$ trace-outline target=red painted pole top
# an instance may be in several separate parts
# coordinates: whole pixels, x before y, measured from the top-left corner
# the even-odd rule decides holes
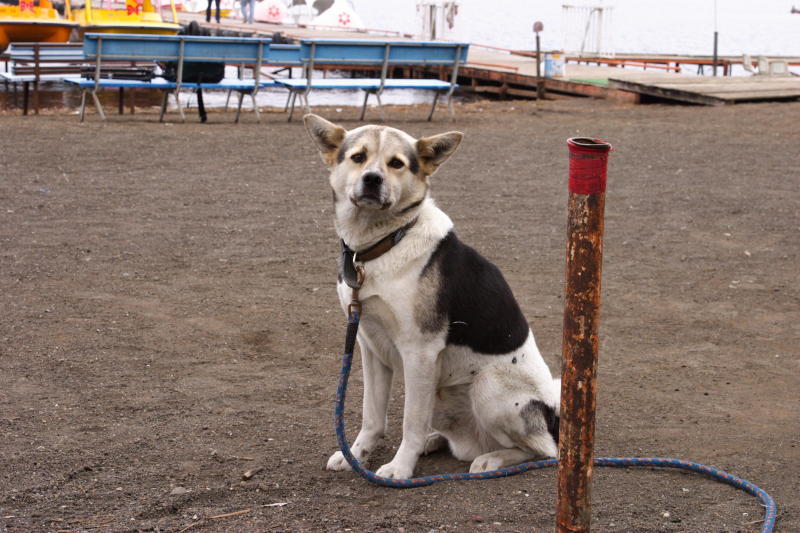
[[[612,149],[612,145],[599,139],[585,138],[569,138],[567,142],[569,153],[569,175],[568,188],[570,193],[579,194],[591,194],[604,193],[606,189],[608,154]]]

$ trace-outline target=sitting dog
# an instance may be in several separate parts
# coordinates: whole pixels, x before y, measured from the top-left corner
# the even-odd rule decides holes
[[[379,126],[364,126],[348,131],[311,113],[303,119],[330,172],[336,228],[344,250],[337,291],[345,312],[352,296],[348,282],[354,282],[355,267],[362,267],[366,275],[360,293],[362,308],[358,341],[362,358],[364,385],[362,427],[351,448],[358,461],[366,462],[385,432],[393,372],[402,373],[405,390],[402,441],[392,461],[378,468],[377,475],[389,478],[411,478],[419,456],[447,445],[458,460],[471,461],[470,472],[488,471],[540,457],[556,457],[559,422],[559,380],[554,380],[537,347],[532,332],[500,270],[456,237],[451,219],[429,198],[429,179],[456,150],[464,134],[450,132],[417,140],[401,130]],[[351,468],[339,451],[326,464],[331,471]]]

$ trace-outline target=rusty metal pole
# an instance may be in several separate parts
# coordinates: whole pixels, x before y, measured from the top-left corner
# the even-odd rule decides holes
[[[591,488],[596,398],[596,368],[598,356],[598,334],[607,160],[611,145],[600,140],[587,138],[572,138],[567,141],[569,152],[569,181],[567,262],[563,337],[557,508],[556,513],[556,533],[590,532],[591,510]]]

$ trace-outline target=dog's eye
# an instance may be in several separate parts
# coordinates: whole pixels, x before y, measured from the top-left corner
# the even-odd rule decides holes
[[[366,156],[363,152],[359,152],[359,153],[354,154],[351,156],[351,160],[356,163],[362,163],[366,160]]]
[[[403,167],[405,165],[404,164],[401,160],[397,158],[394,158],[387,164],[391,167],[395,169],[399,169]]]

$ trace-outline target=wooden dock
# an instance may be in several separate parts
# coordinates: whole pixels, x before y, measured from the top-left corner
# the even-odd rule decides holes
[[[708,105],[718,105],[769,100],[791,100],[800,98],[800,77],[792,76],[779,77],[759,76],[737,77],[682,76],[678,75],[662,76],[643,76],[625,79],[609,78],[609,88],[631,92],[652,97],[688,103]]]
[[[715,58],[708,55],[647,54],[618,53],[611,57],[600,57],[573,55],[568,55],[567,60],[571,63],[579,63],[615,66],[623,68],[627,66],[641,67],[645,70],[664,70],[679,73],[693,68],[696,74],[708,74],[712,72]],[[720,74],[724,76],[732,75],[733,67],[743,65],[745,58],[741,55],[735,56],[717,56],[716,63]],[[769,56],[773,60],[779,59],[784,61],[790,66],[800,66],[800,56]],[[751,66],[756,68],[758,56],[750,58]]]
[[[565,77],[543,79],[546,92],[607,99],[621,102],[638,103],[643,95],[690,103],[713,105],[742,101],[751,101],[771,99],[792,99],[800,96],[800,78],[716,77],[676,74],[674,66],[681,64],[694,64],[692,58],[687,56],[657,56],[652,65],[661,63],[674,65],[663,70],[641,70],[637,68],[625,68],[625,61],[641,62],[647,59],[641,56],[619,56],[623,63],[609,64],[586,58],[579,59],[585,64],[567,63]],[[514,97],[536,98],[539,79],[536,74],[535,54],[476,44],[471,44],[467,62],[459,71],[459,82],[464,90]],[[412,37],[400,33],[376,30],[354,31],[264,23],[246,24],[230,19],[224,19],[222,24],[206,23],[203,15],[183,12],[178,15],[184,24],[195,20],[216,34],[227,35],[271,37],[278,33],[289,42],[312,38],[357,39],[407,39]],[[410,73],[420,77],[435,75],[446,79],[449,73],[427,67],[409,67]],[[701,64],[707,58],[700,58],[696,64]],[[730,64],[735,58],[725,58]]]

